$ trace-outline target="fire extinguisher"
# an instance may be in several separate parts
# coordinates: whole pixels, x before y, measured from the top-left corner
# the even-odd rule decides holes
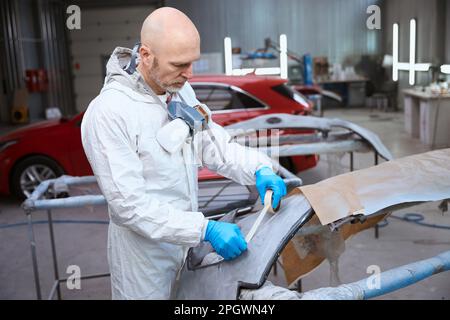
[[[30,93],[39,91],[39,88],[37,75],[36,70],[32,69],[28,69],[27,71],[26,69],[26,75],[25,80],[27,88]]]
[[[26,75],[25,80],[27,88],[29,93],[38,92],[43,92],[48,90],[48,78],[47,71],[44,69],[30,69],[26,70]]]
[[[37,79],[38,87],[38,91],[43,92],[47,91],[48,89],[48,80],[47,71],[44,69],[38,69],[36,70],[37,74]]]

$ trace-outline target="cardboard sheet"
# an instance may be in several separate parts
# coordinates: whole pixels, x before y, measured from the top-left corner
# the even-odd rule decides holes
[[[376,166],[344,174],[324,180],[313,185],[299,187],[312,206],[322,225],[328,224],[349,216],[362,214],[367,216],[395,205],[413,202],[434,201],[450,198],[450,149],[442,149],[386,162]]]

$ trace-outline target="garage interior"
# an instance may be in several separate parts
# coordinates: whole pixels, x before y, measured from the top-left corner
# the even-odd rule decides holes
[[[79,266],[83,275],[108,273],[107,249],[108,213],[105,205],[91,205],[53,210],[54,227],[49,230],[47,210],[34,211],[35,256],[30,253],[30,236],[22,199],[14,191],[22,184],[12,181],[23,165],[8,165],[9,158],[1,155],[20,142],[6,136],[45,123],[67,123],[84,112],[102,88],[106,74],[106,64],[115,47],[132,48],[138,42],[142,22],[155,9],[166,6],[180,9],[194,22],[201,36],[201,58],[192,65],[195,78],[192,83],[198,99],[208,105],[219,123],[221,114],[245,110],[247,120],[261,115],[253,104],[261,103],[265,109],[288,107],[272,105],[261,95],[248,91],[245,99],[235,82],[211,90],[211,79],[233,77],[279,78],[310,107],[310,111],[293,115],[346,120],[376,134],[395,159],[450,148],[450,3],[445,0],[253,0],[245,1],[167,0],[163,1],[131,0],[126,2],[115,0],[4,0],[0,3],[0,159],[2,166],[0,192],[0,300],[37,299],[36,266],[43,300],[50,292],[61,299],[111,299],[110,277],[81,280],[81,288],[72,288],[63,282],[55,291],[54,255],[49,239],[54,237],[60,278],[72,276],[71,266]],[[450,249],[448,199],[428,201],[396,210],[383,220],[343,241],[337,241],[332,254],[323,254],[322,262],[293,285],[285,276],[282,259],[273,264],[267,279],[275,285],[299,292],[349,283],[370,277],[373,265],[382,272],[441,254]],[[375,166],[373,152],[351,152],[336,150],[318,156],[301,154],[303,163],[279,162],[302,180],[303,185],[315,184],[328,178]],[[450,278],[448,272],[441,272],[413,284],[374,298],[381,300],[450,300]],[[38,182],[65,174],[82,177],[87,170],[79,163],[86,161],[79,142],[77,148],[71,138],[79,140],[79,121],[69,141],[49,142],[44,126],[40,129],[47,148],[65,148],[58,151],[70,157],[70,171],[63,164],[46,176],[43,172]],[[97,187],[89,185],[66,190],[66,196],[101,195]],[[201,187],[200,197],[212,199],[219,188],[209,189]],[[254,214],[262,209],[259,199],[252,207]],[[221,125],[231,125],[241,120],[228,120]],[[57,159],[50,160],[50,170],[58,163]],[[46,156],[35,152],[28,159]],[[239,99],[239,107],[230,106],[235,99]],[[311,157],[318,160],[315,164],[306,163]],[[32,144],[39,144],[39,137],[33,137]],[[450,176],[439,177],[448,184]],[[219,99],[230,99],[222,105]],[[39,162],[41,169],[47,162]]]

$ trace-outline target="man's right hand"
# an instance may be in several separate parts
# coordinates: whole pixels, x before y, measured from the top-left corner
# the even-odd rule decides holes
[[[241,255],[243,251],[247,250],[247,244],[239,228],[236,224],[229,223],[211,220],[209,219],[205,235],[205,240],[210,242],[213,247],[218,254],[222,256],[226,260],[231,260]]]

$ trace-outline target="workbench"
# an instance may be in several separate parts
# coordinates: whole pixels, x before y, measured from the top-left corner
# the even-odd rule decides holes
[[[434,148],[450,146],[450,93],[440,94],[414,89],[403,89],[404,99],[404,108],[405,130],[414,138],[418,138],[421,142]]]
[[[347,107],[364,107],[365,103],[366,95],[366,83],[369,79],[362,77],[358,77],[356,78],[349,78],[338,80],[339,79],[334,80],[330,79],[317,81],[316,84],[322,87],[323,89],[332,91],[338,93],[343,99],[343,105]]]

